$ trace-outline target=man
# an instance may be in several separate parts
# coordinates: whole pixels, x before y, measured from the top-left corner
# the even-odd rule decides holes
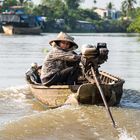
[[[80,55],[77,55],[73,50],[77,49],[78,47],[78,45],[74,42],[74,38],[63,32],[60,32],[57,37],[57,38],[49,42],[49,43],[53,48],[48,54],[44,60],[44,62],[42,66],[41,74],[41,78],[43,85],[49,86],[53,85],[62,84],[72,85],[76,82],[77,82],[78,73],[79,67],[78,69],[80,59]]]

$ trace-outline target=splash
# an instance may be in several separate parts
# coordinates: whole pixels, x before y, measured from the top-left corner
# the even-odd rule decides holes
[[[24,86],[19,86],[21,87],[11,87],[4,89],[0,90],[0,104],[1,108],[0,109],[0,113],[10,113],[16,110],[18,111],[19,108],[20,110],[24,108],[26,107],[24,106],[28,105],[27,103],[27,101],[28,97],[27,99],[26,94],[28,94],[28,88]]]
[[[24,96],[29,94],[30,91],[29,90],[28,86],[24,86],[26,85],[22,86],[10,87],[4,89],[0,89],[0,99],[4,98],[2,99],[9,98],[16,98],[20,96],[20,97],[24,98]]]
[[[128,133],[126,129],[124,128],[125,129],[119,128],[118,130],[120,134],[119,135],[119,140],[138,140],[135,135]]]

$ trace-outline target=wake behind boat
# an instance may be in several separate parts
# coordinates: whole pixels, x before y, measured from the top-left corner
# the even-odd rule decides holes
[[[37,99],[42,103],[46,105],[51,108],[53,108],[58,107],[72,102],[74,101],[70,99],[71,97],[80,104],[85,104],[94,105],[94,104],[98,105],[102,105],[104,104],[103,99],[100,92],[103,92],[106,101],[109,106],[114,106],[119,104],[123,93],[123,88],[124,80],[118,77],[113,75],[106,72],[100,71],[98,69],[100,64],[104,63],[107,59],[108,53],[108,51],[105,44],[100,43],[97,47],[92,47],[84,48],[82,51],[81,69],[82,73],[79,77],[77,83],[74,85],[59,85],[61,84],[49,86],[44,86],[40,83],[32,82],[32,80],[26,77],[32,94]],[[103,90],[101,91],[100,90],[101,88]],[[38,70],[39,71],[40,67]]]

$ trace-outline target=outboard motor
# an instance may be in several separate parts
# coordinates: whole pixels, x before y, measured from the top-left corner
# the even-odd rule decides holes
[[[95,71],[96,70],[101,66],[99,65],[103,64],[106,60],[107,62],[108,56],[109,49],[108,51],[106,43],[99,43],[98,42],[97,47],[92,45],[86,45],[82,46],[81,53],[82,53],[81,62],[83,65],[86,72],[91,66],[94,67]]]

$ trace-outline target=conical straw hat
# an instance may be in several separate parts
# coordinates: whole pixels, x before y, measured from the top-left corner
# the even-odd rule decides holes
[[[79,48],[78,47],[78,45],[74,42],[74,38],[67,34],[68,33],[61,32],[57,35],[56,39],[50,41],[49,43],[52,47],[53,45],[52,46],[53,42],[66,41],[70,42],[72,45],[70,48],[72,50]]]

